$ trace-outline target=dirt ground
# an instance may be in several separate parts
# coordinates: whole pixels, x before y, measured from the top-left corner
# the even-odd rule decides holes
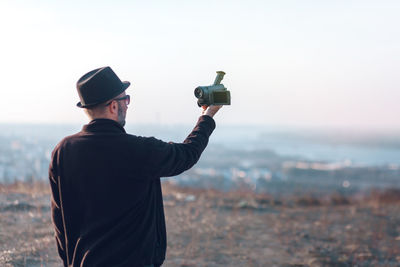
[[[334,194],[322,197],[304,196],[293,196],[278,198],[267,195],[255,195],[250,192],[237,192],[223,193],[212,190],[201,190],[178,188],[168,183],[163,186],[168,238],[168,247],[167,258],[163,266],[332,266],[400,266],[400,191],[394,190],[347,197]],[[49,193],[47,185],[38,183],[32,184],[17,183],[12,185],[0,185],[0,266],[62,266],[58,257],[50,218]]]

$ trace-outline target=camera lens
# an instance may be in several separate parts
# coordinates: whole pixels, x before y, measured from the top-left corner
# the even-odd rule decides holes
[[[198,98],[202,98],[204,94],[203,90],[200,88],[196,88],[194,92],[195,96]]]

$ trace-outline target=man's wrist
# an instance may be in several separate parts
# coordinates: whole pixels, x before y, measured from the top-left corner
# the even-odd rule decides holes
[[[214,119],[213,118],[213,117],[206,115],[202,115],[201,117],[200,115],[199,122],[203,122],[207,124],[213,129],[216,127],[216,123]]]
[[[203,115],[208,116],[212,118],[214,117],[215,113],[211,112],[210,113],[208,109]]]

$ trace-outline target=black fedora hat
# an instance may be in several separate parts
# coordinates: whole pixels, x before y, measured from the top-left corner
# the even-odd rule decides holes
[[[130,82],[126,81],[122,82],[110,67],[107,66],[93,70],[87,73],[80,78],[77,83],[77,90],[81,101],[77,103],[77,106],[81,108],[85,108],[93,106],[98,104],[103,103],[119,95],[129,87]]]

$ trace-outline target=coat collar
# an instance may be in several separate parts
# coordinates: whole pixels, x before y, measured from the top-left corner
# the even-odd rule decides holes
[[[125,129],[117,122],[113,120],[109,119],[95,119],[83,126],[82,131],[83,132],[121,132],[126,133]]]

